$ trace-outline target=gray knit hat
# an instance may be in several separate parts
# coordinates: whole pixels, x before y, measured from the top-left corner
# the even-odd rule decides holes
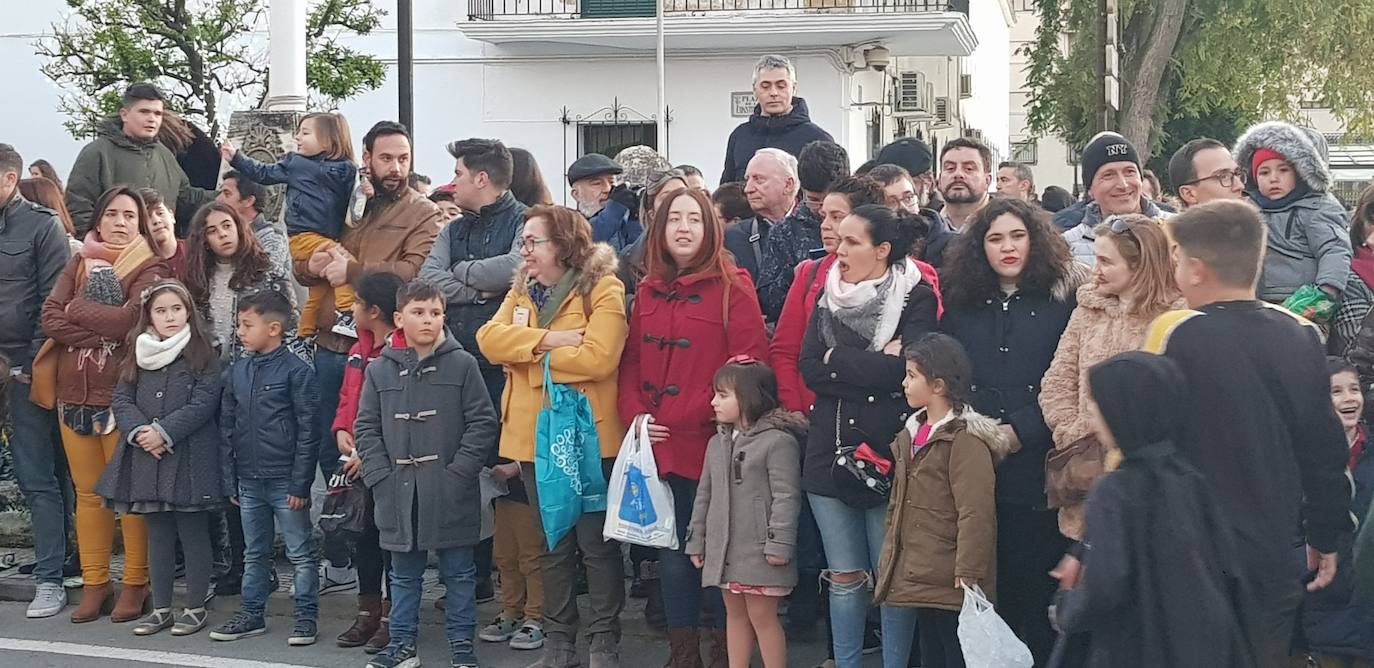
[[[644,145],[636,145],[624,149],[615,156],[614,162],[620,165],[624,170],[617,178],[617,184],[625,184],[635,188],[643,188],[649,186],[663,173],[671,169],[672,165],[652,148]]]

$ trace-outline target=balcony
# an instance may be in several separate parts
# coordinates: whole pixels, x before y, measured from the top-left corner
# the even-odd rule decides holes
[[[663,2],[665,42],[673,50],[768,49],[807,47],[835,47],[881,42],[898,55],[910,56],[968,55],[977,43],[968,21],[969,0],[468,0],[468,20],[459,27],[471,39],[502,45],[564,44],[624,51],[653,50],[656,42],[655,2]]]

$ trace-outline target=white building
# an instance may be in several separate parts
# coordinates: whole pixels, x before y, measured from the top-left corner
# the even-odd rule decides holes
[[[712,183],[720,174],[727,135],[752,112],[751,78],[753,62],[764,53],[780,53],[792,59],[813,120],[849,150],[855,167],[895,136],[918,134],[937,143],[971,131],[1005,154],[1010,132],[1005,104],[1009,90],[1008,62],[1013,0],[665,0],[668,144],[660,149],[674,162],[699,166]],[[416,170],[442,182],[453,166],[443,147],[450,140],[472,136],[495,137],[533,151],[557,200],[565,191],[564,168],[586,151],[613,153],[627,144],[656,144],[655,0],[415,0],[414,17]],[[6,62],[6,85],[22,90],[27,104],[0,107],[0,141],[14,142],[28,160],[45,157],[65,173],[80,146],[62,128],[55,87],[42,74],[31,44],[65,13],[63,0],[33,0],[13,7],[0,31],[0,62]],[[372,121],[397,117],[395,12],[373,35],[357,39],[352,46],[380,57],[390,69],[384,86],[342,104],[358,141]],[[884,52],[890,62],[879,70]]]

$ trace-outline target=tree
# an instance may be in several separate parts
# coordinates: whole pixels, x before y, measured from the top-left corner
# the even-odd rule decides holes
[[[1242,125],[1267,116],[1297,121],[1301,101],[1314,100],[1331,109],[1353,135],[1374,131],[1374,86],[1370,85],[1374,64],[1374,4],[1364,0],[1309,0],[1305,2],[1273,2],[1269,0],[1119,0],[1121,105],[1116,127],[1148,158],[1167,138],[1165,131],[1173,120],[1231,117]],[[1093,68],[1101,52],[1095,29],[1102,19],[1097,0],[1035,0],[1040,20],[1036,41],[1024,48],[1029,57],[1028,84],[1033,93],[1028,119],[1033,132],[1058,134],[1074,146],[1082,146],[1097,130],[1095,114],[1099,82]]]
[[[268,73],[266,54],[249,39],[256,28],[265,22],[266,0],[65,0],[71,12],[64,25],[53,25],[53,35],[39,40],[35,48],[49,60],[41,70],[63,90],[62,107],[69,117],[64,126],[77,138],[91,135],[99,122],[118,109],[123,88],[133,81],[156,81],[168,98],[170,107],[208,126],[211,136],[218,136],[222,120],[220,104],[223,97],[259,103],[265,98]],[[358,93],[379,87],[385,78],[385,68],[376,58],[357,52],[339,43],[344,34],[366,35],[378,26],[384,11],[373,8],[370,0],[312,0],[307,25],[307,83],[315,97],[330,107]]]

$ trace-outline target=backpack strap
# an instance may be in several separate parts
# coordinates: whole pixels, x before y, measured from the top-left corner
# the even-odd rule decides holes
[[[762,266],[761,235],[759,229],[758,217],[756,216],[751,219],[750,228],[750,235],[748,239],[754,254],[758,271],[762,271]]]

